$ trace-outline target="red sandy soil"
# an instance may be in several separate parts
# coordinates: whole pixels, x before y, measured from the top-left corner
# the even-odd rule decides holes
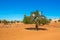
[[[35,27],[34,24],[29,24],[17,23],[5,25],[1,23],[0,26],[0,40],[60,40],[60,23],[50,23],[49,25],[39,26],[39,29],[41,27],[42,28],[46,28],[48,30],[37,30],[39,31],[35,30],[27,30],[24,28],[34,28]]]

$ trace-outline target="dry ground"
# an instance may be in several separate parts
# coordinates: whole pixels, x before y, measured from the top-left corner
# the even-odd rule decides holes
[[[48,30],[37,30],[39,31],[35,30],[27,30],[24,28],[34,28],[35,27],[34,24],[28,24],[18,23],[6,25],[2,24],[0,24],[0,40],[60,40],[60,23],[53,23],[55,22],[48,24],[50,25],[39,26],[39,29],[41,27],[42,28],[46,28]]]

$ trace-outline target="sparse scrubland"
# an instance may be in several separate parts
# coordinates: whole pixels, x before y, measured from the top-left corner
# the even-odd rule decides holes
[[[51,19],[47,19],[44,15],[41,14],[41,16],[38,11],[34,11],[36,12],[32,12],[31,14],[36,13],[34,14],[38,15],[39,19],[40,17],[39,23],[39,25],[40,23],[39,28],[43,28],[38,30],[38,31],[30,29],[29,30],[25,28],[35,28],[35,24],[33,20],[32,22],[32,18],[30,14],[30,16],[26,16],[25,14],[23,21],[22,22],[20,21],[16,21],[15,19],[15,21],[1,20],[0,21],[0,40],[60,40],[60,19],[59,22],[52,22]],[[43,17],[45,18],[40,18]],[[42,30],[45,29],[47,30]],[[42,24],[44,25],[41,25]]]

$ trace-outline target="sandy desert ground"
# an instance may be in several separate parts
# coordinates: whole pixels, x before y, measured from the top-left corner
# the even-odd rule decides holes
[[[48,25],[40,26],[38,27],[41,28],[43,29],[37,31],[38,30],[28,30],[25,28],[34,28],[35,27],[34,24],[28,24],[18,23],[6,25],[2,24],[0,24],[0,40],[60,40],[60,22],[56,23],[53,22]],[[46,30],[42,30],[45,28],[46,28]]]

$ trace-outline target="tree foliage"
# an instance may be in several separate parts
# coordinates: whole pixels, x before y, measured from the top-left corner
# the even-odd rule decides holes
[[[24,17],[23,22],[27,24],[31,24],[32,22],[29,16],[24,15]]]
[[[32,14],[36,14],[34,15],[37,16],[39,18],[37,22],[40,24],[44,24],[42,25],[49,23],[49,20],[43,15],[42,15],[41,11],[40,14],[38,10],[37,10],[33,12],[31,12],[30,16],[28,16],[24,15],[24,17],[23,22],[27,24],[34,23],[36,22],[33,20]]]

